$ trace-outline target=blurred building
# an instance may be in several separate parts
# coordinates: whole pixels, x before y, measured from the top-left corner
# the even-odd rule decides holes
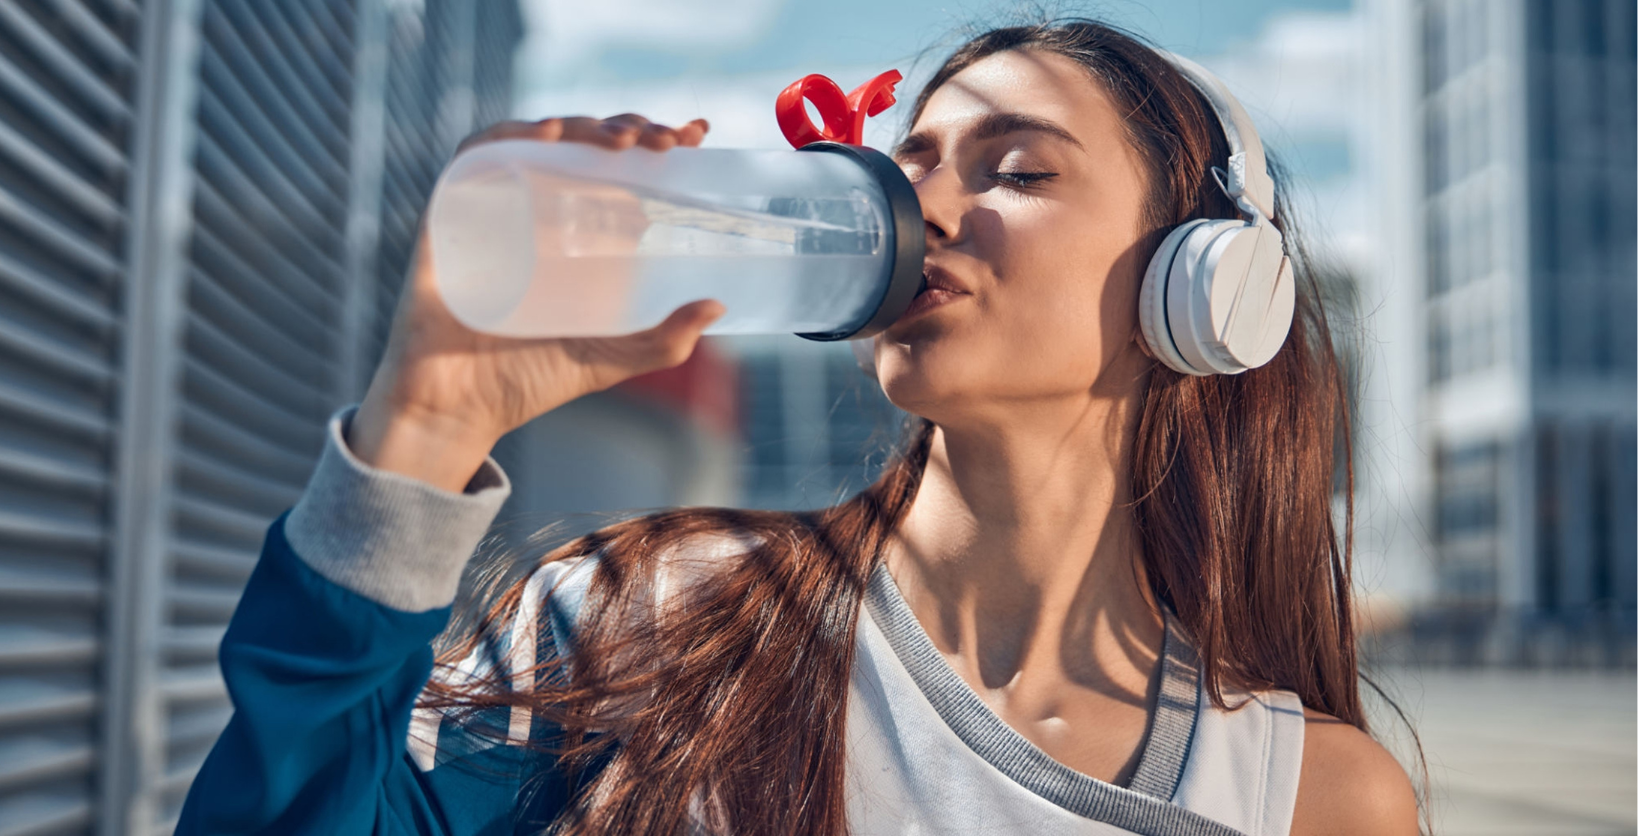
[[[904,415],[887,401],[878,383],[861,371],[848,344],[811,342],[792,336],[737,338],[729,343],[740,361],[741,446],[740,503],[746,507],[790,510],[818,508],[837,503],[868,485],[877,475],[902,431]]]
[[[269,521],[292,502],[308,475],[328,413],[356,397],[381,347],[422,204],[458,139],[505,114],[511,103],[511,54],[522,27],[514,0],[311,0],[271,3],[246,0],[58,0],[0,4],[0,834],[155,834],[169,831],[191,778],[229,713],[214,652]]]
[[[1384,245],[1422,254],[1418,265],[1399,264],[1395,311],[1412,318],[1394,327],[1421,339],[1421,351],[1399,349],[1400,368],[1417,368],[1412,415],[1428,470],[1407,480],[1425,501],[1419,516],[1432,541],[1433,594],[1409,632],[1417,654],[1454,662],[1632,663],[1638,548],[1635,538],[1638,350],[1635,346],[1638,270],[1635,264],[1635,21],[1633,0],[1384,0],[1378,6],[1378,52],[1393,113],[1384,114],[1385,176],[1402,180],[1384,209],[1395,217]]]

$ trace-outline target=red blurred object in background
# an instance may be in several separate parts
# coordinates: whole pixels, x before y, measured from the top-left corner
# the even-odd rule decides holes
[[[739,429],[738,368],[736,362],[725,355],[707,339],[698,343],[691,357],[680,366],[635,377],[616,387],[615,391],[670,407],[682,413],[706,429],[725,436],[737,434]]]

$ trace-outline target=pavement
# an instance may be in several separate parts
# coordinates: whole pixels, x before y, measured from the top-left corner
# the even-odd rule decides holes
[[[1427,802],[1434,836],[1607,836],[1638,834],[1638,680],[1632,672],[1477,670],[1437,670],[1400,667],[1376,671],[1377,678],[1415,724],[1426,756],[1431,790]],[[1368,700],[1374,730],[1416,775],[1408,733],[1379,700]]]

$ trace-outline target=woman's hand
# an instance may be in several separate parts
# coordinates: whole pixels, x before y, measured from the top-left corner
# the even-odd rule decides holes
[[[423,233],[418,243],[406,288],[401,295],[385,354],[349,429],[349,447],[368,465],[409,476],[453,492],[463,489],[501,435],[552,409],[588,393],[606,389],[638,374],[679,365],[690,356],[702,331],[725,311],[718,301],[699,301],[681,307],[655,328],[621,337],[522,339],[491,336],[466,328],[451,315],[439,297]],[[582,142],[616,150],[640,146],[661,152],[677,145],[699,146],[709,126],[701,119],[674,129],[628,114],[603,120],[581,117],[501,123],[463,142],[462,147],[507,139]]]

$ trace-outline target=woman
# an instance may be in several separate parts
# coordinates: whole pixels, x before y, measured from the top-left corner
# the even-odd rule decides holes
[[[611,339],[501,340],[462,330],[438,304],[426,259],[418,259],[385,359],[357,413],[339,415],[308,492],[274,528],[220,654],[237,713],[191,789],[178,832],[579,833],[881,833],[1408,834],[1417,831],[1416,800],[1403,770],[1366,732],[1354,659],[1346,540],[1332,523],[1333,439],[1342,413],[1339,374],[1311,279],[1300,269],[1296,316],[1283,345],[1268,364],[1237,375],[1185,376],[1156,361],[1137,319],[1143,270],[1169,231],[1190,219],[1245,217],[1212,175],[1228,165],[1229,139],[1209,100],[1170,61],[1126,34],[1093,22],[992,30],[959,48],[916,100],[911,133],[894,154],[916,188],[926,220],[928,292],[873,344],[875,373],[889,399],[915,417],[904,449],[875,484],[844,504],[807,515],[686,508],[618,524],[564,546],[499,598],[472,636],[447,650],[431,683],[433,637],[444,627],[462,567],[507,492],[505,477],[485,456],[501,434],[575,397],[684,360],[721,305],[690,303],[651,331]],[[627,116],[503,124],[472,141],[525,138],[661,150],[702,141],[703,121],[672,129]]]

